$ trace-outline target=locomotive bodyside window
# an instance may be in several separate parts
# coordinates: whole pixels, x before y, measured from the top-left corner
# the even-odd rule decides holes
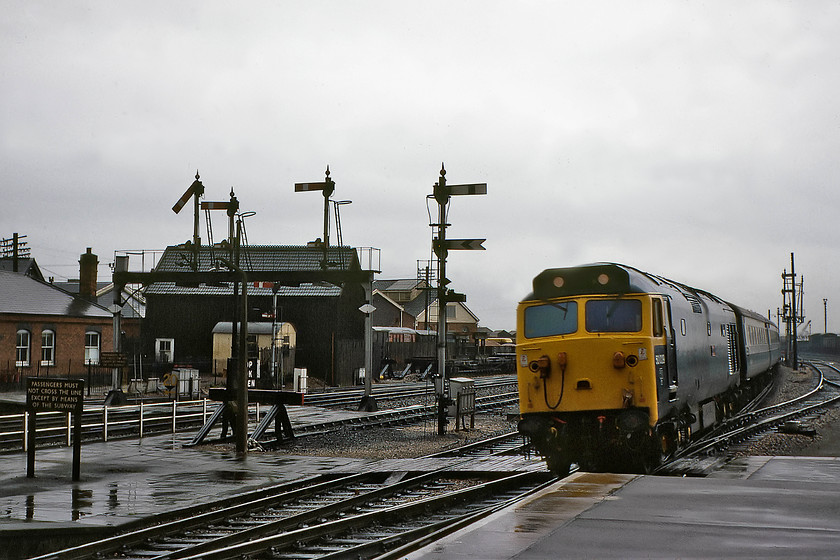
[[[577,331],[577,302],[571,301],[532,306],[525,309],[524,319],[525,338],[531,338],[569,334]]]

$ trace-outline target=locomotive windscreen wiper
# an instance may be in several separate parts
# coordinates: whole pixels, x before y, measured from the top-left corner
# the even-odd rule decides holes
[[[568,302],[566,303],[551,303],[552,306],[559,309],[564,312],[563,313],[563,319],[565,319],[568,313],[568,308],[569,306]]]

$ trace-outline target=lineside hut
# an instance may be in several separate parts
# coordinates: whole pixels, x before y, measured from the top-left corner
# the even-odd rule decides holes
[[[261,369],[257,384],[260,388],[280,388],[282,384],[274,384],[274,378],[269,381],[272,355],[272,330],[275,335],[273,350],[275,369],[280,380],[287,384],[291,383],[295,361],[296,331],[290,322],[249,322],[248,327],[248,350],[249,360],[258,355],[261,365]],[[213,329],[213,371],[225,371],[226,376],[227,361],[231,354],[233,322],[219,322]]]
[[[353,371],[364,366],[364,315],[358,310],[365,302],[363,283],[345,282],[340,285],[317,281],[318,275],[342,271],[361,271],[357,250],[351,247],[329,247],[326,260],[322,245],[311,244],[306,246],[242,246],[239,267],[247,274],[262,279],[248,284],[249,321],[265,321],[272,316],[276,294],[277,321],[290,323],[296,332],[295,367],[308,369],[308,375],[330,385],[349,385],[354,382]],[[145,291],[147,308],[142,337],[145,351],[154,358],[156,369],[163,371],[174,363],[193,366],[206,374],[223,375],[222,371],[213,371],[213,329],[219,322],[232,322],[235,317],[237,303],[234,298],[232,283],[200,283],[151,282]],[[190,244],[167,247],[153,274],[200,272],[206,273],[225,268],[224,261],[230,259],[230,251],[222,246],[201,246],[197,252]],[[313,278],[313,282],[291,286],[265,281],[277,272],[277,282],[290,273]]]

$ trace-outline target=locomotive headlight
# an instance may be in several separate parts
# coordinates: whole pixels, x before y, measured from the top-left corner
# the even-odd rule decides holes
[[[553,282],[554,286],[558,288],[562,288],[564,286],[565,282],[564,278],[561,276],[558,276],[554,277]]]
[[[607,274],[603,273],[599,275],[597,280],[600,285],[605,286],[609,281],[609,277]]]

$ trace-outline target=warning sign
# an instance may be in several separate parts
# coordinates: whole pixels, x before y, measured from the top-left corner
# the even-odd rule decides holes
[[[42,411],[54,411],[81,412],[83,407],[84,387],[84,380],[78,379],[54,378],[30,378],[27,381],[26,401],[28,410],[37,412]]]

